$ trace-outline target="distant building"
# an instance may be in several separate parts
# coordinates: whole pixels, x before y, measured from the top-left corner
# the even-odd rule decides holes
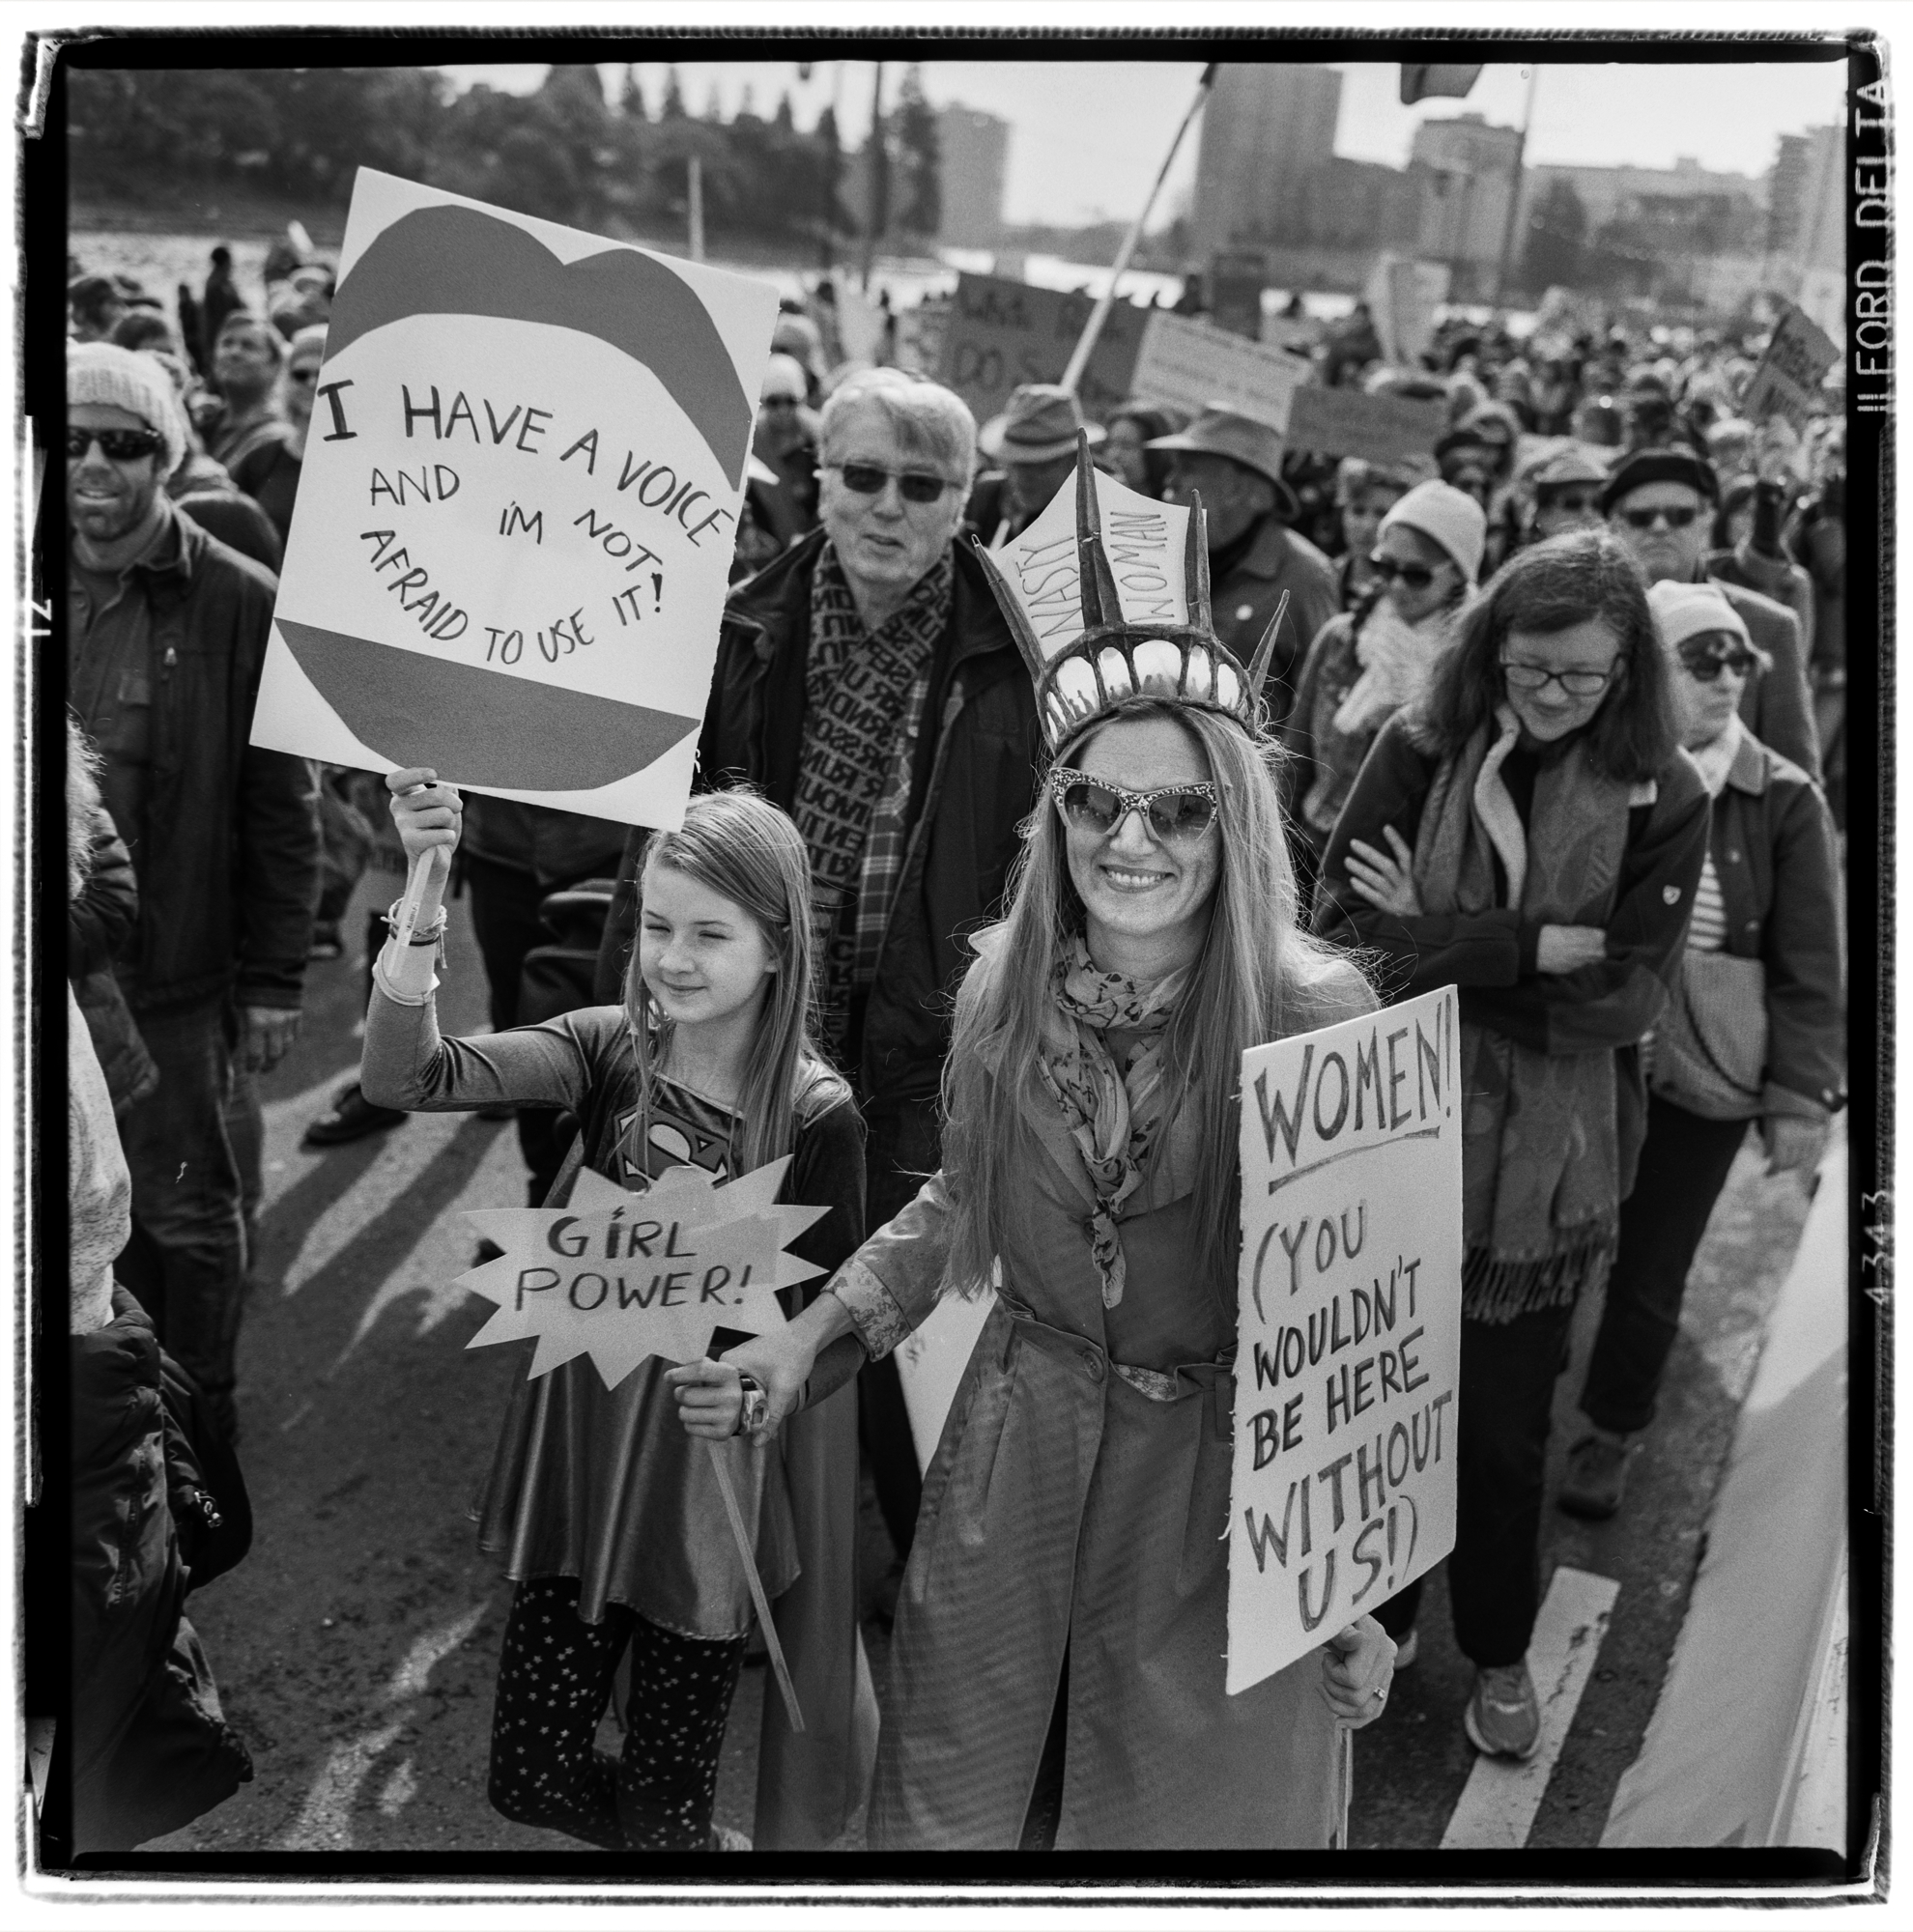
[[[1409,165],[1415,205],[1414,251],[1421,260],[1448,265],[1455,299],[1479,300],[1492,294],[1507,233],[1511,199],[1516,190],[1522,142],[1519,129],[1489,124],[1481,114],[1472,112],[1422,122],[1413,135]]]
[[[972,247],[993,247],[1001,238],[1011,124],[995,116],[955,103],[938,111],[936,118],[940,164],[941,222],[937,239],[948,245]]]
[[[1261,243],[1282,243],[1309,240],[1311,202],[1332,161],[1342,76],[1326,67],[1277,62],[1231,62],[1220,66],[1203,115],[1191,225],[1193,254],[1205,262],[1217,252]]]
[[[1764,281],[1768,287],[1795,300],[1838,340],[1843,336],[1844,316],[1846,146],[1844,128],[1836,125],[1780,137],[1776,164],[1768,176]]]
[[[1531,209],[1556,182],[1570,185],[1586,212],[1588,239],[1597,239],[1605,228],[1626,230],[1630,242],[1647,251],[1691,256],[1758,253],[1766,221],[1762,183],[1743,174],[1704,169],[1692,156],[1681,156],[1672,169],[1544,165],[1526,171],[1525,209]]]

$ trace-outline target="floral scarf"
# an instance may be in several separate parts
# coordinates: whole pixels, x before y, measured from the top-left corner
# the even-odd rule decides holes
[[[1041,1077],[1062,1111],[1089,1174],[1097,1206],[1084,1227],[1107,1309],[1119,1305],[1125,1290],[1126,1261],[1115,1224],[1123,1207],[1138,1186],[1163,1119],[1161,1038],[1188,980],[1186,968],[1148,984],[1096,968],[1082,936],[1076,936],[1056,971],[1054,1024],[1047,1028],[1037,1061]],[[1103,1037],[1110,1029],[1141,1035],[1119,1070]]]

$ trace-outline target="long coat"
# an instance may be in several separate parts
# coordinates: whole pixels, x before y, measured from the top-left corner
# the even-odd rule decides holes
[[[1106,1311],[1082,1226],[1094,1201],[1080,1156],[1053,1101],[1031,1080],[1022,1100],[1042,1151],[1030,1179],[1028,1247],[1004,1261],[1001,1294],[979,1338],[930,1465],[899,1606],[869,1827],[872,1848],[951,1850],[1016,1847],[1068,1656],[1068,1721],[1058,1850],[1329,1846],[1342,1833],[1347,1802],[1347,1748],[1322,1692],[1322,1661],[1314,1654],[1235,1698],[1224,1692],[1234,1316],[1188,1277],[1194,1153],[1187,1114],[1172,1127],[1158,1169],[1119,1225],[1128,1271],[1123,1303]],[[940,1175],[839,1273],[840,1293],[892,1317],[879,1351],[929,1314],[943,1280],[953,1216]],[[1113,1371],[1114,1363],[1173,1376],[1174,1399],[1152,1400]],[[1345,1017],[1367,1002],[1364,989],[1305,1024]]]

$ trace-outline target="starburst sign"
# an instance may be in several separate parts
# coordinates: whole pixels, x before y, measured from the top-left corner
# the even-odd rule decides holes
[[[628,1192],[589,1169],[581,1170],[570,1203],[563,1208],[466,1210],[468,1220],[505,1253],[459,1277],[459,1283],[499,1305],[468,1348],[536,1337],[529,1378],[536,1379],[571,1358],[588,1354],[608,1388],[614,1388],[650,1355],[684,1364],[701,1359],[717,1327],[762,1333],[785,1321],[775,1293],[826,1271],[785,1252],[785,1245],[830,1210],[774,1203],[790,1159],[786,1155],[725,1185],[694,1164],[672,1167],[643,1194]]]

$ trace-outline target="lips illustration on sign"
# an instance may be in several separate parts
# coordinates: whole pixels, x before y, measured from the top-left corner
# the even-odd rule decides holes
[[[281,618],[275,624],[300,668],[361,744],[397,767],[429,766],[449,782],[511,791],[595,790],[644,771],[698,728],[700,720],[557,687]]]
[[[328,361],[364,335],[388,324],[420,315],[470,315],[546,324],[593,335],[650,369],[672,394],[728,477],[741,485],[743,469],[736,452],[747,449],[756,411],[710,314],[694,290],[657,259],[633,249],[616,247],[564,264],[527,230],[477,209],[436,205],[409,212],[377,235],[341,282],[332,302],[327,348]]]

